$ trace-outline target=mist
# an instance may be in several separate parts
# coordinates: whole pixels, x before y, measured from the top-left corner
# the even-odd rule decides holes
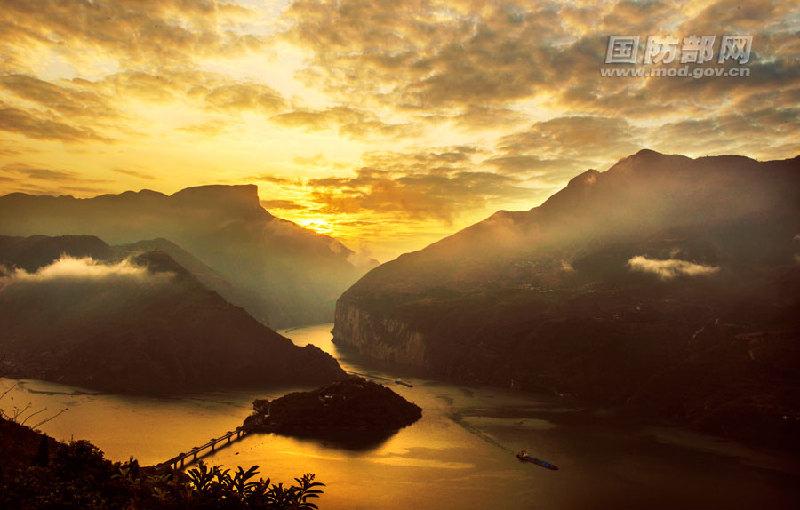
[[[111,263],[94,259],[90,257],[74,257],[67,255],[63,255],[50,264],[42,267],[32,273],[22,268],[4,269],[5,276],[0,276],[0,285],[8,285],[18,283],[70,282],[79,281],[96,282],[112,280],[127,280],[140,283],[161,281],[174,275],[170,273],[162,273],[154,274],[148,271],[147,267],[135,264],[130,258]]]
[[[635,271],[656,274],[661,280],[670,280],[680,276],[709,276],[718,273],[720,268],[716,266],[712,266],[704,265],[684,260],[672,258],[668,259],[651,259],[644,256],[637,256],[628,260],[628,265],[631,270]]]

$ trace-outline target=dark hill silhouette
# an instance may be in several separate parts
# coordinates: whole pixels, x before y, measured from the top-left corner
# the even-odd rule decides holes
[[[113,246],[119,257],[127,255],[133,256],[150,251],[159,251],[168,254],[174,261],[187,270],[206,287],[217,292],[226,300],[232,304],[250,309],[254,308],[264,310],[269,309],[270,303],[268,299],[254,291],[249,291],[240,287],[235,286],[228,281],[218,272],[178,245],[164,238],[158,238]]]
[[[413,423],[422,417],[421,408],[384,386],[357,376],[350,377],[311,391],[290,393],[272,400],[257,400],[253,402],[254,413],[245,419],[243,426],[247,432],[273,433],[320,440],[329,445],[337,447],[357,450],[374,448],[390,437],[400,429]]]
[[[62,253],[67,253],[75,257],[89,257],[100,260],[107,260],[112,258],[114,250],[100,239],[94,236],[66,236],[52,237],[43,235],[26,237],[20,237],[0,235],[0,266],[19,267],[31,272],[41,267],[48,265],[60,257]]]
[[[421,367],[433,374],[467,382],[549,390],[717,432],[784,444],[800,438],[800,258],[800,159],[763,162],[737,156],[690,158],[642,151],[601,172],[590,170],[580,175],[540,206],[525,212],[502,212],[417,252],[406,254],[373,270],[344,293],[337,304],[334,340],[379,359]]]
[[[163,393],[208,390],[222,387],[315,384],[333,381],[344,375],[334,359],[314,346],[299,347],[251,317],[244,309],[229,304],[217,293],[204,287],[193,274],[162,251],[146,251],[124,260],[112,248],[93,236],[45,238],[39,236],[25,239],[0,237],[0,258],[8,266],[28,269],[23,273],[7,270],[10,275],[0,279],[0,346],[7,375],[44,379],[110,391]],[[50,264],[62,254],[75,257],[94,256],[90,262],[71,260],[67,265]]]
[[[246,309],[255,317],[275,327],[283,327],[332,319],[336,297],[369,268],[353,265],[353,252],[336,240],[275,217],[260,206],[256,185],[206,186],[184,189],[170,196],[148,190],[80,199],[69,196],[36,196],[16,193],[0,197],[0,232],[15,236],[81,234],[94,234],[110,244],[136,243],[144,239],[164,238],[180,246],[218,274],[234,288],[227,297]]]

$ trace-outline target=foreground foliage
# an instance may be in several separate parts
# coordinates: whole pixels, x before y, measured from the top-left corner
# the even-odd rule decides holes
[[[159,473],[149,468],[143,468],[133,459],[125,463],[112,463],[104,458],[102,452],[88,441],[78,441],[63,445],[41,434],[39,449],[29,464],[0,462],[0,509],[60,509],[69,508],[92,509],[235,509],[308,510],[319,508],[314,502],[322,493],[323,483],[316,481],[312,473],[295,479],[295,483],[287,486],[282,483],[272,484],[269,479],[255,478],[259,473],[257,465],[246,469],[239,467],[235,472],[215,466],[210,467],[201,462],[186,473]]]

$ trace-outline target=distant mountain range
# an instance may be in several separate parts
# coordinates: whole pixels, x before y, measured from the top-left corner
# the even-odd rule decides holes
[[[344,293],[337,303],[334,340],[380,360],[419,367],[431,374],[463,382],[495,384],[513,388],[540,389],[732,436],[800,445],[800,263],[800,159],[760,162],[741,156],[690,158],[645,150],[620,161],[604,172],[587,170],[540,206],[525,212],[501,212],[450,237],[375,268]]]
[[[276,328],[332,320],[335,301],[343,290],[371,267],[355,263],[354,253],[338,241],[273,216],[260,205],[256,185],[208,186],[187,188],[170,196],[147,190],[83,199],[68,196],[38,196],[16,193],[0,197],[0,234],[20,236],[41,235],[93,235],[111,244],[133,244],[133,249],[144,240],[184,263],[192,265],[196,276],[205,284],[233,303],[247,309],[254,317]]]
[[[13,377],[37,378],[109,391],[167,393],[218,389],[223,387],[315,384],[331,382],[345,375],[333,357],[312,346],[299,348],[205,286],[203,282],[219,282],[217,274],[172,243],[160,240],[113,248],[95,236],[24,237],[0,236],[0,374]]]

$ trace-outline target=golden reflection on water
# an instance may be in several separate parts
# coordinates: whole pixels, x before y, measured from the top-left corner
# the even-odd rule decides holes
[[[345,358],[341,362],[346,369],[371,375],[423,408],[423,418],[369,450],[347,450],[323,443],[270,434],[249,436],[216,452],[207,462],[232,466],[260,465],[262,476],[285,482],[308,471],[327,484],[322,510],[365,509],[411,510],[445,509],[477,509],[665,508],[684,507],[792,508],[800,497],[796,461],[758,451],[756,455],[705,436],[692,435],[692,441],[664,442],[669,432],[611,426],[592,413],[586,414],[544,397],[484,388],[470,388],[405,377],[414,387],[395,385],[393,374],[379,372]],[[158,398],[97,394],[41,381],[21,381],[2,403],[4,408],[31,402],[34,408],[47,407],[50,414],[65,406],[70,410],[41,428],[58,439],[89,439],[117,461],[134,456],[146,465],[164,460],[236,427],[249,413],[253,398],[273,398],[299,387]],[[330,324],[283,332],[300,344],[313,343],[342,359],[330,339]],[[517,462],[512,453],[523,448],[562,467],[558,473]],[[2,380],[0,388],[8,387],[13,381]],[[725,488],[723,492],[708,491],[709,487]]]

